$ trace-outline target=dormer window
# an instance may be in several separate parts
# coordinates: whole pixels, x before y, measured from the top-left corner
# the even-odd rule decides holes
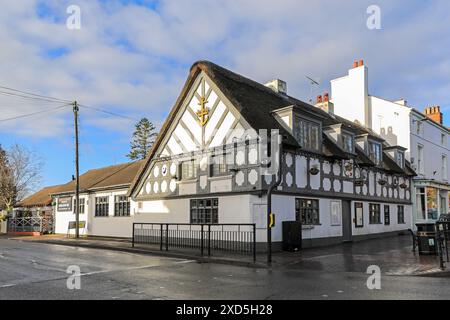
[[[396,161],[399,166],[403,169],[404,167],[404,155],[403,151],[399,151],[399,149],[396,153]]]
[[[354,153],[354,140],[352,135],[347,133],[341,133],[341,141],[343,150],[349,153]]]
[[[381,145],[380,143],[372,141],[369,141],[369,145],[368,143],[369,149],[369,157],[375,164],[376,165],[380,165],[382,160]]]
[[[388,156],[389,155],[396,163],[400,168],[404,169],[405,167],[405,148],[400,146],[385,146],[384,150]]]
[[[316,122],[304,119],[299,117],[295,117],[294,124],[293,132],[295,137],[299,143],[302,148],[306,150],[318,152],[320,151],[321,143],[321,138],[320,140],[321,133],[320,124]]]

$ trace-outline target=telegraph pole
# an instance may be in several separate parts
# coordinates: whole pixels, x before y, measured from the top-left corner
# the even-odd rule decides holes
[[[278,164],[274,158],[275,154],[271,154],[271,165],[277,164],[278,166],[277,179],[274,183],[269,186],[267,194],[267,261],[269,265],[272,263],[272,229],[274,225],[275,221],[275,217],[272,211],[272,196],[273,192],[280,184],[282,180],[282,176],[283,172],[282,168],[283,164],[283,137],[279,134],[277,135],[278,143]]]
[[[78,114],[79,108],[77,102],[78,101],[74,101],[73,106],[74,118],[75,122],[75,156],[76,178],[76,198],[75,213],[76,219],[75,236],[78,240],[79,236],[79,182],[79,155],[78,144],[79,146],[78,137]]]

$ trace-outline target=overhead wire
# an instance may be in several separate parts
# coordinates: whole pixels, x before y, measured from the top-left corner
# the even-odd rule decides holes
[[[72,103],[67,103],[63,105],[61,105],[59,106],[54,108],[42,110],[31,113],[24,114],[8,118],[2,119],[0,119],[0,122],[4,122],[8,121],[15,120],[32,116],[36,115],[50,112],[60,110],[58,109],[62,109],[70,105],[72,105]]]

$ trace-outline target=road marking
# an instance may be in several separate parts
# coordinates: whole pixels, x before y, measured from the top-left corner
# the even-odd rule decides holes
[[[0,288],[4,288],[11,287],[15,286],[17,284],[4,284],[6,285],[1,285]]]
[[[159,264],[151,264],[153,265],[148,265],[136,267],[127,268],[119,269],[104,270],[89,272],[85,273],[81,273],[80,276],[87,276],[91,275],[107,273],[114,272],[128,271],[145,269],[149,268],[160,267],[165,265]],[[185,261],[179,261],[172,264],[177,264],[194,262],[196,260],[187,260]],[[171,264],[167,265],[170,266],[170,265]]]

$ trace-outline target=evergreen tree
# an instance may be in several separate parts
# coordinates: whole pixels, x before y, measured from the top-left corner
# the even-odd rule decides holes
[[[142,118],[135,126],[135,130],[132,137],[131,142],[131,150],[127,157],[132,160],[139,160],[144,159],[147,155],[154,142],[155,138],[157,135],[155,126],[146,118]]]

